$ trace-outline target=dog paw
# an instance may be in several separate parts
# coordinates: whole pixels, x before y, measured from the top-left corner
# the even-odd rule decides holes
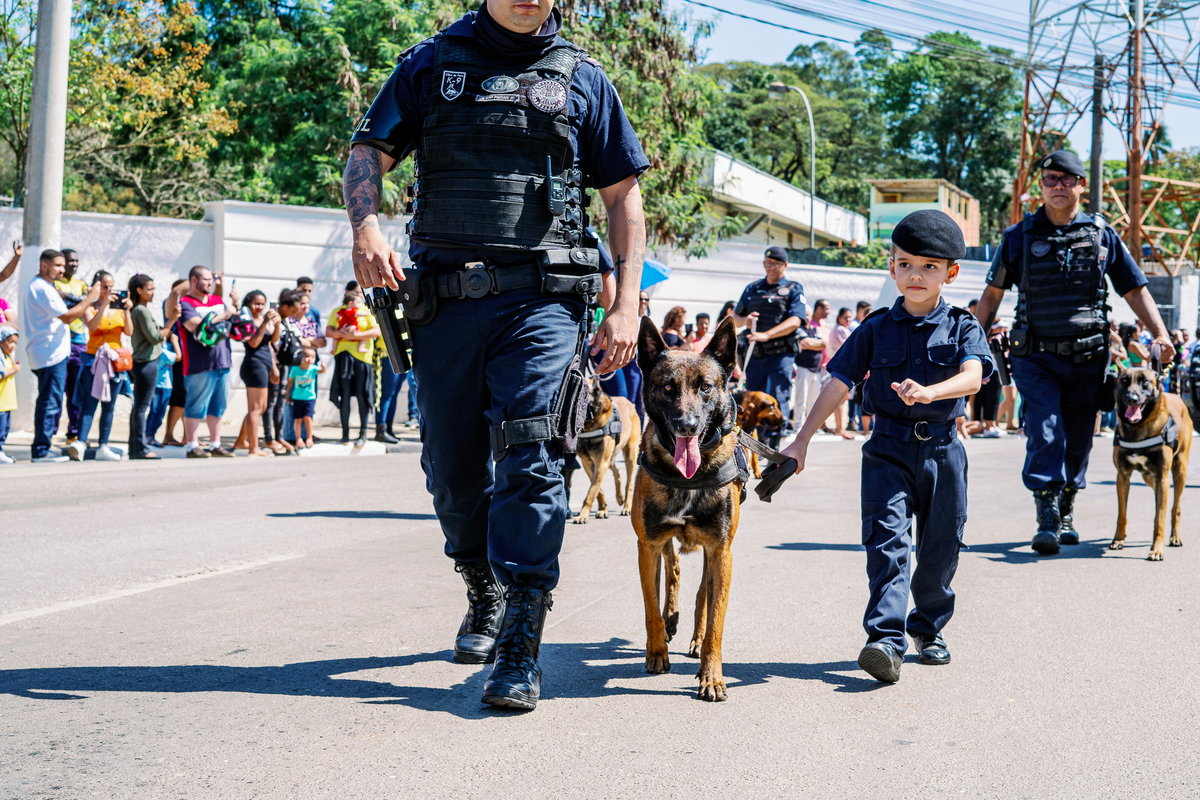
[[[575,516],[572,520],[573,524],[587,524],[589,520],[588,515],[581,513]]]
[[[599,519],[608,519],[608,512],[605,508],[597,511],[596,518]]]
[[[679,612],[674,612],[665,617],[665,627],[667,640],[669,641],[674,637],[678,630],[679,616]]]
[[[688,654],[687,654],[689,658],[700,658],[700,656],[702,645],[702,641],[698,639],[694,639],[690,642]],[[697,676],[699,676],[698,672]]]
[[[1120,540],[1115,540],[1110,543],[1109,548],[1111,550],[1120,550],[1124,548],[1124,539]]]
[[[715,677],[707,676],[700,676],[701,683],[697,696],[698,699],[710,702],[721,702],[727,700],[726,686],[722,676],[719,675]]]
[[[662,674],[670,671],[670,662],[668,654],[665,649],[660,653],[654,653],[648,650],[646,655],[645,668],[648,673],[655,674]]]
[[[1182,547],[1183,543],[1181,539],[1177,536],[1171,538],[1168,544],[1172,547]]]
[[[1152,550],[1148,556],[1147,560],[1152,561],[1163,561],[1163,553],[1160,549],[1159,551]]]
[[[761,471],[756,471],[754,474],[754,478],[757,479],[761,479],[762,475]]]
[[[626,508],[621,508],[619,512],[620,517],[621,516],[629,516],[630,514],[630,509]]]

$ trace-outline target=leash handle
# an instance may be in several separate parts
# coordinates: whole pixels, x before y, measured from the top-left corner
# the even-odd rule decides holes
[[[1161,356],[1162,349],[1160,343],[1152,343],[1150,349],[1151,365],[1157,373],[1162,374],[1163,370],[1163,366]]]

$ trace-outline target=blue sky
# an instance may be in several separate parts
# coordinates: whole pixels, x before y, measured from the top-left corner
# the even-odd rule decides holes
[[[713,35],[702,43],[706,63],[740,60],[776,63],[784,61],[796,45],[813,43],[824,38],[856,40],[862,27],[832,23],[765,6],[748,0],[701,0],[706,4],[763,20],[806,30],[807,34],[780,29],[763,23],[742,19],[677,0],[670,0],[672,6],[689,11],[696,18],[716,21],[716,29]],[[1018,41],[1028,27],[1029,3],[1015,0],[918,0],[914,2],[890,0],[886,3],[875,3],[893,26],[917,34],[939,30],[959,30],[981,41],[1023,52],[1025,47]],[[1167,127],[1174,147],[1200,147],[1200,110],[1169,106],[1166,115]],[[1119,130],[1106,124],[1103,149],[1106,159],[1125,159],[1125,151]],[[1070,137],[1074,145],[1086,158],[1090,140],[1090,118],[1077,126]],[[819,6],[820,10],[829,15],[870,11],[868,4],[848,3]],[[929,14],[936,5],[946,9],[943,23],[920,14]],[[834,41],[840,46],[850,49],[850,45]],[[972,10],[967,14],[965,4]],[[854,11],[844,12],[850,6]]]

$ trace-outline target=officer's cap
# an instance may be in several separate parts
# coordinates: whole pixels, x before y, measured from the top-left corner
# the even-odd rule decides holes
[[[1078,156],[1066,150],[1057,150],[1044,158],[1038,163],[1041,169],[1052,169],[1083,178],[1087,178],[1087,171]]]
[[[947,214],[939,210],[925,209],[911,212],[899,222],[893,230],[891,237],[893,245],[913,255],[952,261],[958,261],[966,256],[966,247],[964,237],[957,223]]]
[[[766,258],[782,261],[786,263],[788,262],[788,255],[784,247],[776,245],[768,247],[763,256]]]

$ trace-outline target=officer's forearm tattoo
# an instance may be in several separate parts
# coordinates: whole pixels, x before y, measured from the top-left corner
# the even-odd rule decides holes
[[[343,180],[343,193],[345,205],[354,231],[369,227],[378,227],[377,217],[382,194],[382,171],[379,152],[370,147],[357,147],[352,150],[348,161]]]

